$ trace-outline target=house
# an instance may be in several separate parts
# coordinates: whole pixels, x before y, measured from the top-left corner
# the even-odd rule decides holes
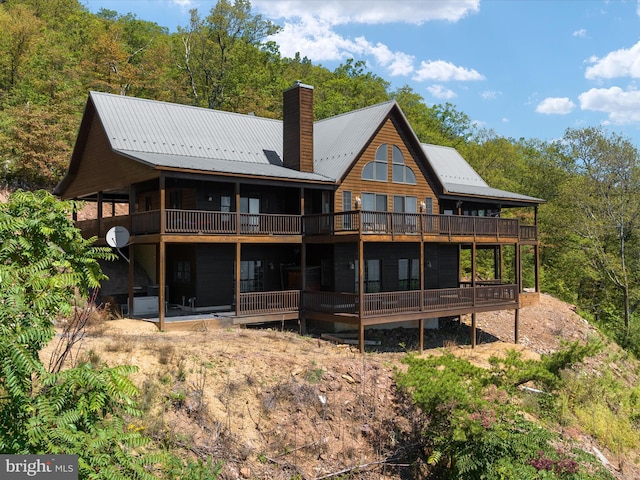
[[[103,245],[108,229],[123,225],[131,235],[122,252],[129,262],[124,278],[113,292],[135,317],[154,316],[162,330],[190,320],[185,314],[207,314],[197,318],[222,318],[240,324],[292,319],[323,322],[327,326],[348,325],[357,330],[362,351],[365,327],[410,321],[422,328],[433,319],[471,313],[474,325],[477,312],[509,309],[515,312],[516,342],[519,309],[538,300],[539,243],[537,229],[537,207],[543,200],[489,187],[455,149],[420,143],[397,103],[392,101],[313,122],[313,87],[298,83],[283,93],[283,121],[97,92],[90,92],[66,176],[55,189],[59,197],[96,202],[96,218],[77,222],[86,237],[96,236]],[[509,213],[512,208],[530,211],[527,224]]]

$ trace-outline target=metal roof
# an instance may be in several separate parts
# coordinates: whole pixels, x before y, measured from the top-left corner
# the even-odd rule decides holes
[[[444,193],[477,196],[533,203],[540,203],[544,200],[490,187],[461,155],[454,148],[427,144],[421,144],[423,150],[446,192]]]
[[[153,166],[170,167],[240,174],[249,174],[273,177],[327,182],[331,180],[317,173],[306,173],[283,167],[282,121],[253,116],[111,94],[91,92],[91,97],[113,150]]]

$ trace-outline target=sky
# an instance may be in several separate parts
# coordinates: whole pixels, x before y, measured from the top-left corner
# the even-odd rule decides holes
[[[428,105],[449,102],[466,115],[480,128],[514,139],[529,138],[551,141],[561,138],[567,128],[598,126],[627,138],[640,148],[640,0],[252,0],[252,10],[283,28],[274,38],[283,56],[292,58],[296,53],[332,70],[350,58],[365,61],[369,70],[391,83],[391,90],[407,85],[423,97]],[[92,13],[105,8],[157,23],[173,32],[188,25],[190,10],[196,8],[204,18],[215,4],[216,0],[83,0]]]

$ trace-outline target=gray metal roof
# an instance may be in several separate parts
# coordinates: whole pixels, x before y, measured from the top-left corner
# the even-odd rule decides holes
[[[209,109],[96,92],[91,92],[91,97],[113,150],[153,166],[171,167],[228,173],[262,175],[262,176],[327,182],[331,180],[317,173],[299,172],[282,166],[283,147],[282,142],[282,121]]]
[[[445,193],[477,196],[527,202],[528,203],[540,203],[544,200],[490,187],[461,155],[454,148],[421,143],[422,148],[445,190]]]

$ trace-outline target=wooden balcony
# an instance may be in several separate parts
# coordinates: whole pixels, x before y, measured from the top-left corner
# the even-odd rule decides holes
[[[300,290],[288,290],[286,291],[252,292],[240,293],[240,302],[239,315],[270,314],[275,313],[277,314],[289,312],[299,312]]]
[[[304,235],[338,235],[352,233],[387,235],[421,235],[445,237],[460,236],[483,236],[537,240],[537,226],[520,226],[518,219],[448,215],[419,214],[387,212],[351,211],[326,214],[304,216]]]
[[[246,213],[167,209],[165,213],[164,233],[172,234],[239,235],[303,235],[340,235],[347,234],[408,235],[450,238],[454,236],[476,237],[513,238],[530,241],[537,241],[537,226],[522,226],[517,219],[465,216],[356,211],[301,216],[289,214],[252,214]],[[156,234],[161,233],[160,210],[154,210],[125,216],[107,217],[100,220],[87,220],[76,223],[86,238],[93,236],[102,238],[113,225],[121,225],[127,227],[133,235]]]
[[[407,318],[426,318],[483,311],[499,310],[506,308],[517,308],[519,300],[518,286],[514,284],[440,289],[369,293],[363,294],[363,306],[359,305],[359,295],[355,293],[317,292],[304,292],[304,312],[309,312],[332,315],[340,317],[356,316],[360,313],[363,318],[378,317],[383,316],[400,320],[403,316]]]

